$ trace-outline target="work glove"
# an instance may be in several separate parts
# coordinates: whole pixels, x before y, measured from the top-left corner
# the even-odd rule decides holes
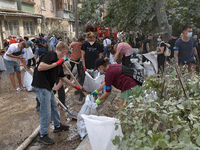
[[[85,90],[82,85],[81,88],[82,88],[81,90],[79,86],[76,86],[74,87],[76,90],[85,91]]]
[[[98,99],[94,101],[96,102],[94,103],[97,103],[99,105],[101,102],[102,101]]]
[[[96,90],[91,93],[91,94],[95,96],[97,96],[98,92],[97,90]]]
[[[87,69],[85,68],[83,69],[84,73]]]
[[[70,59],[67,57],[66,56],[65,61],[68,61]]]
[[[58,67],[60,65],[65,61],[63,60],[65,59],[61,58],[56,62]]]
[[[53,90],[54,96],[56,94],[56,90]]]
[[[25,54],[25,51],[21,51],[21,54]]]

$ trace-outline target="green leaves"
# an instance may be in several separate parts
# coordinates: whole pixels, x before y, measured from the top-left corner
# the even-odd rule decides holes
[[[200,136],[198,136],[196,142],[197,145],[200,146]]]

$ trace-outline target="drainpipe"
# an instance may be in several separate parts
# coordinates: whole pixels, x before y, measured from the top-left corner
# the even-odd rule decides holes
[[[5,20],[5,14],[4,17],[1,19],[0,20],[1,24],[0,29],[1,34],[1,38],[2,48],[4,44],[3,29],[2,26],[3,25],[2,21]]]

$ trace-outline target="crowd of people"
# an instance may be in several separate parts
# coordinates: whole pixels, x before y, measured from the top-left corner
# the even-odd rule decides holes
[[[119,110],[120,110],[123,104],[130,101],[129,97],[131,96],[133,91],[137,92],[141,90],[141,81],[131,75],[135,72],[131,68],[130,70],[131,64],[130,59],[134,52],[132,48],[138,48],[142,47],[142,54],[150,53],[151,42],[154,36],[150,33],[146,39],[138,33],[134,39],[132,34],[127,34],[121,39],[111,39],[107,36],[100,42],[96,34],[89,32],[78,39],[74,38],[72,43],[66,33],[64,33],[62,38],[61,35],[53,35],[49,40],[45,34],[41,33],[33,39],[31,40],[27,37],[21,38],[17,38],[9,36],[9,42],[4,39],[4,45],[6,52],[4,55],[4,62],[12,84],[15,91],[21,91],[23,87],[20,68],[18,60],[24,66],[25,70],[32,65],[35,66],[32,85],[37,98],[37,103],[36,110],[40,111],[40,138],[37,140],[45,144],[54,144],[54,141],[48,137],[47,129],[52,118],[55,127],[54,132],[56,133],[64,130],[68,130],[70,126],[63,125],[61,124],[57,106],[54,95],[58,90],[59,99],[65,107],[65,94],[63,86],[63,82],[80,91],[84,90],[83,86],[84,80],[84,73],[88,70],[98,70],[100,73],[105,74],[105,80],[100,87],[93,91],[92,94],[97,95],[100,90],[105,89],[105,93],[95,101],[99,105],[103,99],[107,98],[110,94],[113,86],[121,91]],[[200,48],[200,37],[196,39],[192,36],[192,27],[188,26],[184,26],[182,32],[182,37],[178,38],[175,34],[169,41],[171,52],[171,56],[166,56],[165,52],[167,48],[167,44],[163,40],[162,34],[157,36],[157,47],[156,51],[158,64],[158,68],[161,73],[164,71],[166,62],[171,62],[174,57],[174,59],[176,64],[183,65],[187,64],[189,71],[194,72],[194,64],[198,59]],[[64,75],[62,64],[66,59],[71,63],[71,72],[76,64],[77,66],[79,82],[82,86],[80,87],[74,84],[70,80],[70,76]],[[30,59],[26,62],[24,58],[24,54],[23,49],[29,47],[36,56]],[[109,61],[110,53],[114,54],[114,58],[112,63]],[[16,85],[14,76],[16,71],[19,86]],[[142,64],[146,61],[150,61],[143,56],[142,60]],[[82,101],[84,95],[82,94],[80,101]],[[117,60],[121,57],[121,62]]]

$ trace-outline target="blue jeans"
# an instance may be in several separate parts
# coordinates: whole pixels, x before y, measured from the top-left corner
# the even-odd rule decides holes
[[[105,58],[105,57],[107,53],[107,58],[110,58],[110,53],[107,49],[107,46],[104,46],[103,58]]]
[[[53,91],[48,91],[47,89],[37,88],[35,86],[33,90],[37,97],[40,103],[40,135],[42,136],[46,134],[47,134],[47,129],[50,123],[51,119],[53,120],[54,126],[56,126],[60,125],[60,116],[59,116],[57,104],[55,100]]]

